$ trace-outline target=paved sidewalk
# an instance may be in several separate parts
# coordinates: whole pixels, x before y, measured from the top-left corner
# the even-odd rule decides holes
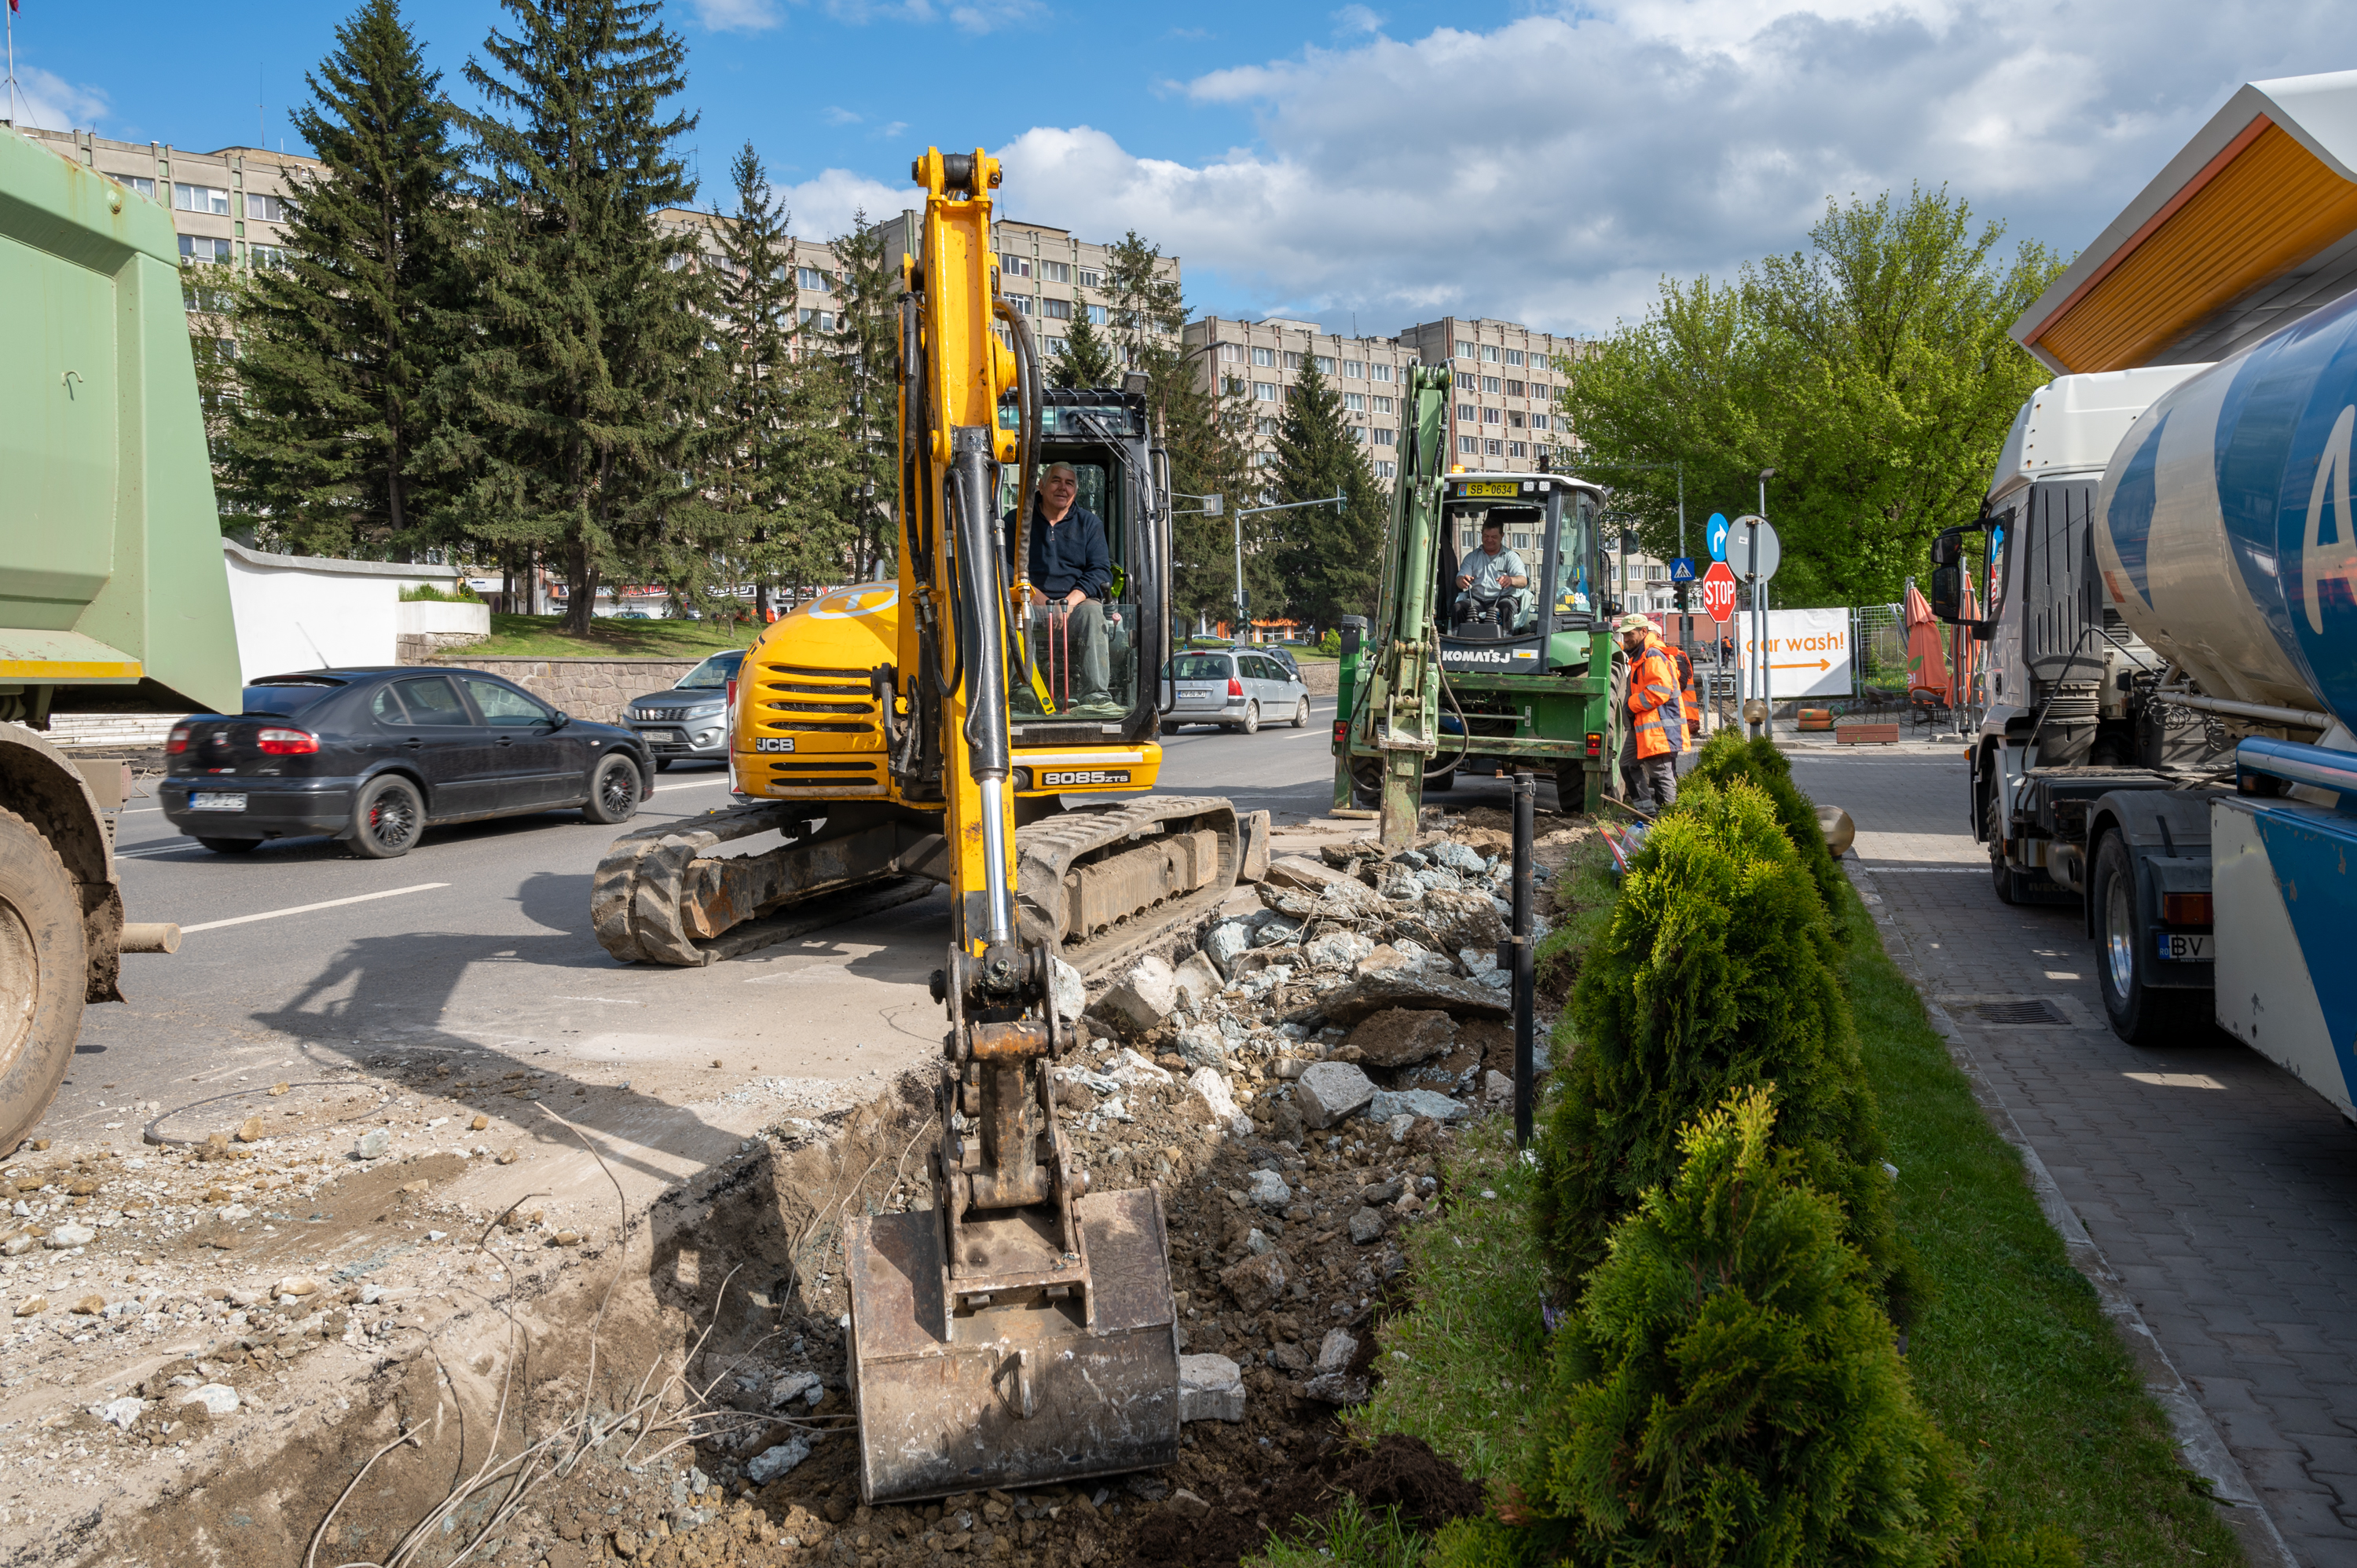
[[[1984,1102],[2000,1102],[2192,1396],[2301,1565],[2357,1568],[2357,1131],[2298,1080],[2222,1034],[2202,1047],[2147,1051],[2123,1043],[2107,1028],[2095,986],[2095,953],[2076,908],[2007,908],[1996,900],[1984,853],[1966,827],[1964,766],[1953,746],[1909,755],[1795,752],[1794,780],[1817,801],[1846,808],[1860,829],[1854,878],[1902,933],[1932,1000],[1947,1013],[1983,1074]],[[2263,1531],[2243,1530],[2255,1563],[2267,1561]]]

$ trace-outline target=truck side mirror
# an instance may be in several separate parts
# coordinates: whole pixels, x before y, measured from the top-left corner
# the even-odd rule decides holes
[[[1935,564],[1931,579],[1930,603],[1933,618],[1953,624],[1963,620],[1963,574],[1960,566],[1953,564]],[[1938,555],[1935,543],[1935,561]]]
[[[1936,567],[1953,567],[1961,564],[1962,548],[1962,529],[1950,529],[1942,532],[1932,541],[1930,553],[1932,564]]]

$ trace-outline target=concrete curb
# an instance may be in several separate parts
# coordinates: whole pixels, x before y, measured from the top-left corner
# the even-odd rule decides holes
[[[2195,1393],[2175,1367],[2102,1251],[2068,1202],[1993,1082],[1984,1074],[1964,1031],[1932,997],[1905,933],[1889,911],[1870,870],[1846,857],[1842,865],[1868,908],[1886,952],[1917,991],[1933,1027],[1971,1084],[1975,1100],[1998,1134],[2019,1153],[2030,1188],[2049,1222],[2063,1241],[2071,1262],[2091,1284],[2143,1374],[2147,1391],[2163,1409],[2185,1464],[2205,1480],[2251,1563],[2267,1568],[2300,1568],[2297,1559]]]

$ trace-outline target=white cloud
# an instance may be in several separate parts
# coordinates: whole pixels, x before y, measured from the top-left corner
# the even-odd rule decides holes
[[[1193,165],[1137,156],[1088,125],[1033,128],[1003,148],[1009,202],[1026,214],[1100,236],[1134,227],[1184,258],[1190,274],[1217,272],[1227,308],[1312,313],[1383,333],[1441,311],[1508,317],[1558,329],[1598,330],[1645,308],[1661,274],[1728,273],[1740,259],[1798,247],[1826,199],[1945,182],[1984,215],[2069,250],[2087,242],[2242,81],[2357,64],[2357,8],[2313,0],[2261,0],[2225,8],[2190,0],[2083,0],[2060,12],[2041,0],[1628,0],[1620,5],[1525,16],[1486,33],[1444,27],[1411,42],[1366,32],[1361,6],[1335,14],[1349,45],[1211,72],[1184,85],[1193,102],[1250,113],[1260,132],[1254,144]]]
[[[860,124],[863,119],[862,115],[837,106],[830,106],[822,113],[827,124],[839,126]]]
[[[690,0],[698,21],[707,29],[716,32],[737,31],[749,32],[765,30],[778,27],[782,21],[774,0]]]
[[[1044,0],[827,0],[827,11],[837,19],[859,24],[879,19],[925,23],[946,20],[964,32],[979,34],[1041,19],[1048,14]]]
[[[17,123],[33,127],[53,130],[91,129],[113,112],[111,102],[103,91],[85,85],[73,84],[41,68],[23,65],[17,71],[18,100],[16,109]]]
[[[856,213],[864,210],[872,222],[898,215],[903,209],[921,204],[921,192],[913,185],[893,187],[845,169],[827,169],[811,180],[778,188],[777,199],[793,213],[793,231],[800,236],[829,240],[850,232]]]

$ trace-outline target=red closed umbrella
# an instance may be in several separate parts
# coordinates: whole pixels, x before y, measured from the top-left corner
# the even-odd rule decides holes
[[[1907,628],[1907,675],[1910,700],[1947,703],[1951,697],[1950,673],[1943,644],[1943,626],[1933,618],[1927,599],[1910,581],[1906,589],[1903,615]]]

